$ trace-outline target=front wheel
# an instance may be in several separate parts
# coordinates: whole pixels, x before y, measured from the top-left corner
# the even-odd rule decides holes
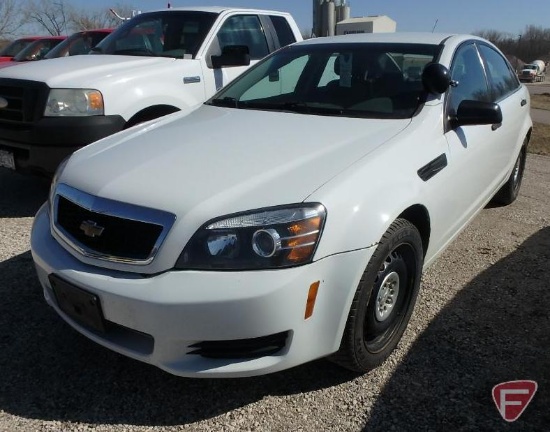
[[[388,229],[380,241],[363,274],[354,297],[339,350],[332,356],[331,360],[351,370],[363,373],[381,364],[396,347],[410,319],[419,289],[423,262],[422,240],[416,227],[407,220],[397,219]]]

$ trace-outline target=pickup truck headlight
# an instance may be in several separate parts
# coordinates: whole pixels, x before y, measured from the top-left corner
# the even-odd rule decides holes
[[[303,204],[299,205],[272,208],[228,216],[211,221],[206,224],[196,232],[184,249],[176,264],[176,269],[215,270],[249,270],[283,268],[301,265],[311,262],[322,232],[326,216],[326,209],[320,204]]]
[[[47,101],[44,116],[48,117],[69,116],[95,116],[104,114],[104,106],[102,94],[98,90],[90,89],[51,89]]]

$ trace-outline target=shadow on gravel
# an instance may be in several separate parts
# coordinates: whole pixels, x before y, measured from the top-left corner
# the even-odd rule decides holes
[[[50,180],[44,178],[29,176],[24,176],[0,167],[0,218],[23,217],[33,217],[43,203],[47,200],[50,183]]]
[[[0,410],[24,418],[106,424],[155,425],[184,425],[224,414],[270,395],[295,394],[333,386],[354,379],[355,375],[325,361],[319,361],[277,374],[257,378],[221,380],[198,380],[178,378],[151,366],[126,358],[101,347],[81,336],[62,321],[43,299],[41,289],[35,275],[30,251],[0,263],[0,271],[3,281],[0,288]]]
[[[413,345],[376,402],[365,430],[379,430],[391,424],[396,430],[522,430],[548,430],[550,422],[550,306],[548,276],[550,272],[550,228],[544,228],[524,242],[516,251],[500,261],[471,281],[439,315]],[[506,423],[500,416],[492,399],[492,387],[502,381],[528,379],[538,381],[538,391],[521,417],[514,423]],[[424,286],[425,290],[438,288]]]

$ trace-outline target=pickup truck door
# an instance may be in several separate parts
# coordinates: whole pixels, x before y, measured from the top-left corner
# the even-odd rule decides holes
[[[217,69],[212,68],[211,55],[219,55],[224,47],[228,45],[244,45],[248,46],[251,59],[250,65],[257,63],[260,59],[266,56],[270,51],[267,39],[262,26],[259,15],[232,15],[225,20],[211,39],[202,59],[204,75],[205,86],[207,97],[211,96],[217,91],[246,70],[250,66],[244,66],[224,67]]]

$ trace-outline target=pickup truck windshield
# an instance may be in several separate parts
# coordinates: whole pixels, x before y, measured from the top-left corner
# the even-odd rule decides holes
[[[213,105],[241,109],[273,110],[321,115],[375,118],[408,118],[413,116],[426,96],[421,77],[423,68],[437,57],[441,47],[436,45],[369,43],[326,44],[291,46],[280,50],[234,81],[207,103]]]
[[[189,56],[194,58],[203,41],[218,15],[214,13],[190,11],[163,11],[140,14],[123,25],[97,45],[92,51],[98,54],[127,55],[140,56],[156,56],[178,58]]]

